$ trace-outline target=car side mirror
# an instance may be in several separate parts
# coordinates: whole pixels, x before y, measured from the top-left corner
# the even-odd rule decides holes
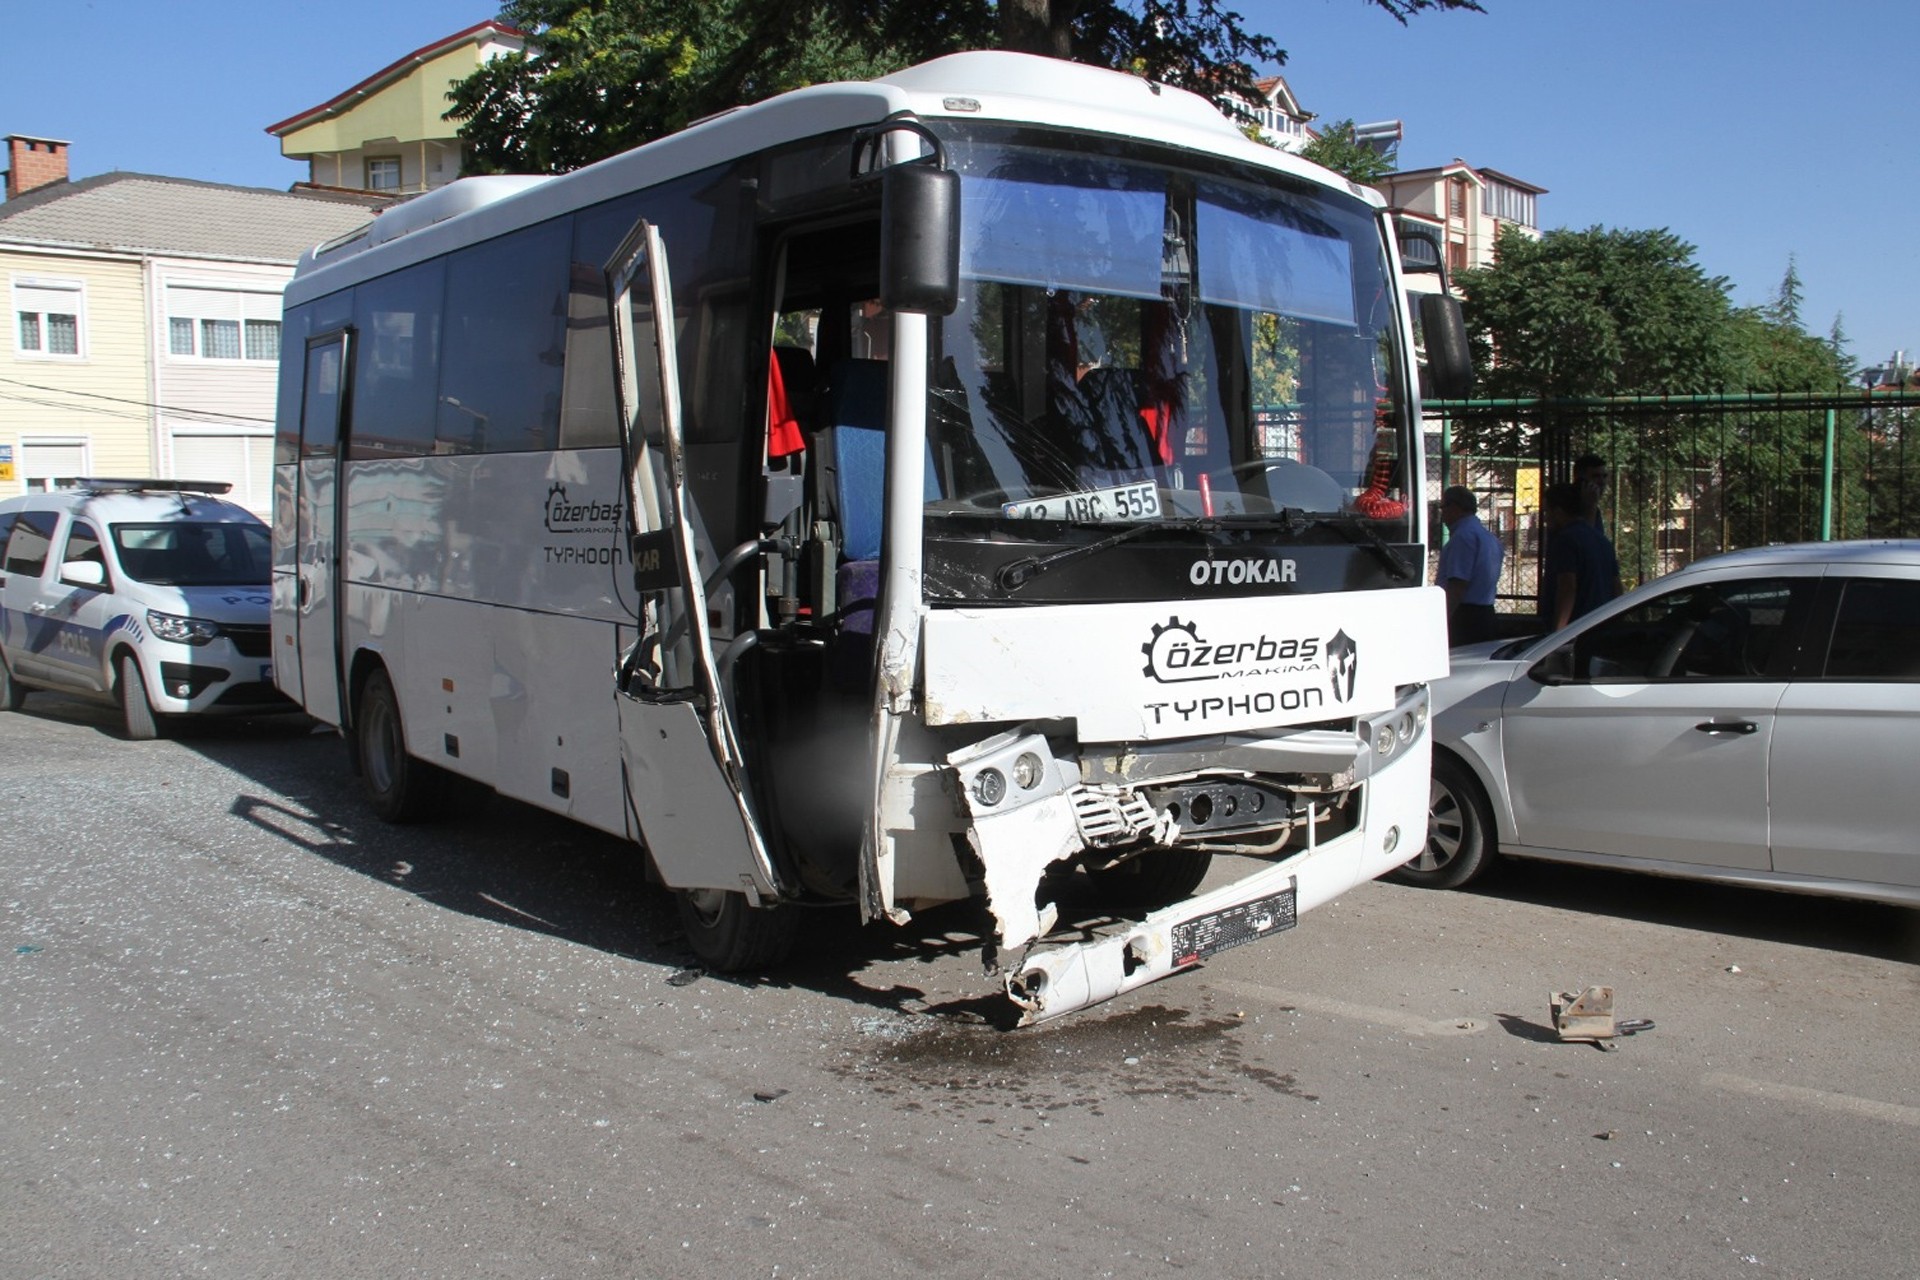
[[[60,576],[63,583],[94,588],[105,587],[106,577],[104,566],[96,561],[69,561],[62,564]]]
[[[1573,647],[1565,644],[1539,660],[1528,672],[1529,677],[1540,684],[1553,687],[1574,683],[1576,679]]]

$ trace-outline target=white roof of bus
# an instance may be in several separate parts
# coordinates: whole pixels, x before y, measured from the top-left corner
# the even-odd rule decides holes
[[[365,233],[305,255],[286,295],[289,306],[301,303],[413,262],[770,147],[813,136],[868,125],[903,112],[922,119],[941,117],[1035,123],[1077,131],[1133,137],[1217,154],[1342,188],[1377,207],[1385,207],[1378,194],[1289,153],[1250,140],[1206,99],[1125,73],[1005,51],[952,54],[873,81],[812,86],[709,118],[674,134],[560,177],[467,178],[383,213]]]

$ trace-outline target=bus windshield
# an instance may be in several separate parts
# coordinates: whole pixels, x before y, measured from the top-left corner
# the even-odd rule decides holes
[[[1206,172],[1114,153],[1024,146],[987,137],[952,146],[963,189],[960,302],[933,337],[929,513],[1108,523],[1301,513],[1365,519],[1384,537],[1412,536],[1402,459],[1413,457],[1401,391],[1401,339],[1380,223],[1363,201],[1281,175],[1240,168]]]

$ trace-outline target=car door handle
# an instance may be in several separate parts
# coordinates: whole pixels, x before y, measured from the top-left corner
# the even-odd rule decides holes
[[[1744,720],[1719,722],[1715,721],[1704,722],[1694,726],[1696,730],[1712,735],[1719,734],[1751,735],[1757,731],[1757,725],[1753,722]]]

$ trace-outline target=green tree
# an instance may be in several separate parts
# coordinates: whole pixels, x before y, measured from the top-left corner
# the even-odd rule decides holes
[[[1799,326],[1800,280],[1791,261],[1778,294],[1764,307],[1734,308],[1724,279],[1708,276],[1695,261],[1693,247],[1668,232],[1596,229],[1550,231],[1536,242],[1510,230],[1501,234],[1496,265],[1458,275],[1484,395],[1496,397],[1702,396],[1738,392],[1832,391],[1846,381],[1848,362],[1830,341],[1809,335]],[[1672,567],[1671,553],[1683,544],[1694,555],[1789,535],[1817,536],[1822,487],[1824,411],[1759,410],[1737,406],[1639,407],[1604,413],[1549,405],[1524,415],[1461,421],[1455,433],[1469,452],[1561,460],[1589,450],[1614,462],[1609,524],[1629,582]],[[1844,504],[1865,445],[1865,435],[1853,430],[1836,438]]]
[[[1795,256],[1790,254],[1785,273],[1774,298],[1765,309],[1767,318],[1796,330],[1802,327],[1801,308],[1803,297],[1802,283],[1798,274]]]
[[[1732,312],[1725,279],[1708,276],[1694,260],[1694,247],[1665,230],[1551,230],[1535,241],[1509,225],[1500,232],[1494,266],[1460,273],[1454,280],[1461,291],[1483,394],[1500,397],[1574,397],[1653,393],[1700,393],[1725,387],[1732,367],[1728,328]]]
[[[1827,340],[1836,357],[1844,363],[1846,370],[1846,379],[1851,381],[1858,367],[1847,350],[1850,341],[1844,329],[1842,312],[1836,312]]]
[[[905,55],[870,32],[856,39],[831,19],[829,2],[789,11],[779,57],[751,58],[759,36],[753,6],[737,0],[672,4],[657,0],[507,0],[500,18],[537,36],[536,50],[490,60],[453,88],[448,117],[463,122],[459,132],[468,149],[467,172],[565,172],[672,132],[731,103],[750,101],[826,79],[872,77],[905,65]]]
[[[1337,172],[1357,183],[1368,184],[1379,182],[1396,170],[1396,159],[1393,148],[1383,152],[1359,140],[1353,119],[1343,119],[1321,128],[1316,137],[1300,150],[1302,156]]]
[[[658,0],[506,0],[500,17],[535,37],[535,50],[492,60],[454,87],[448,119],[460,121],[471,172],[560,172],[617,153],[709,114],[822,80],[867,78],[942,54],[968,49],[1005,48],[1122,69],[1204,94],[1224,104],[1253,100],[1254,66],[1286,60],[1275,40],[1250,30],[1218,0],[804,0],[717,0],[672,4]],[[1367,0],[1401,22],[1423,10],[1480,9],[1476,0]]]

